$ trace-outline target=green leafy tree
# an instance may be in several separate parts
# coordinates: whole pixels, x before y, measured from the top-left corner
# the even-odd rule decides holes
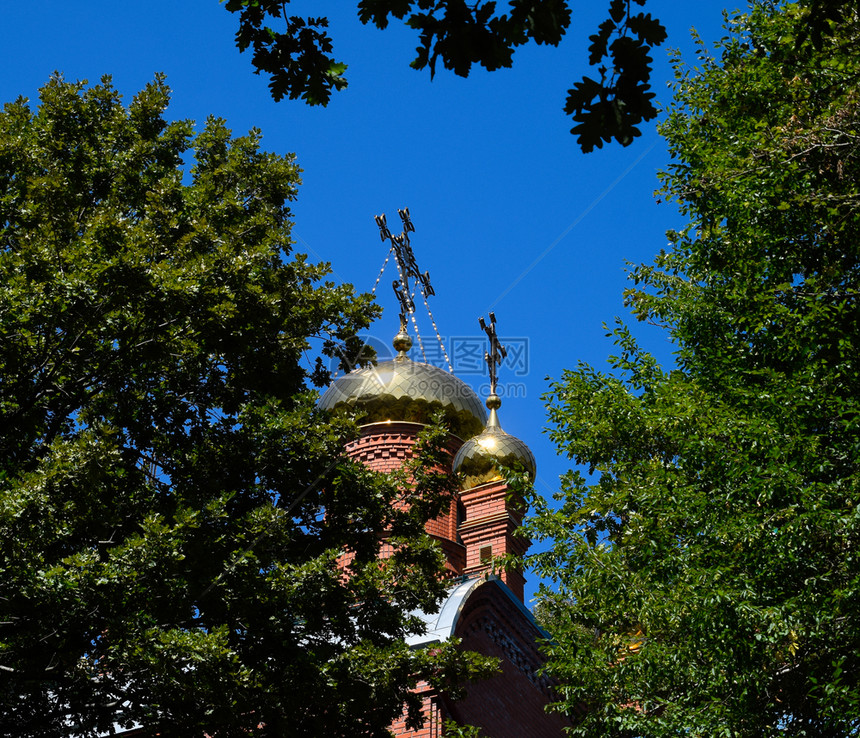
[[[354,354],[361,344],[356,335],[378,312],[369,297],[324,280],[329,268],[290,254],[289,208],[299,180],[294,160],[259,151],[259,132],[236,138],[214,117],[195,134],[191,122],[164,120],[169,94],[162,78],[147,86],[126,108],[108,79],[91,88],[54,78],[43,88],[35,111],[24,99],[5,105],[0,118],[0,735],[83,736],[136,724],[163,735],[380,736],[405,705],[417,716],[418,702],[408,689],[421,677],[449,687],[450,674],[470,675],[472,661],[444,647],[431,653],[409,650],[402,639],[421,628],[409,611],[433,608],[443,594],[440,554],[422,531],[450,491],[450,479],[435,472],[442,431],[428,433],[408,477],[377,475],[341,456],[355,426],[317,411],[308,380],[325,381],[323,362],[305,366],[313,346],[329,357],[343,344]],[[395,554],[381,564],[377,558],[383,531]],[[336,565],[345,550],[352,559],[345,572]]]
[[[559,511],[543,507],[532,524],[534,536],[555,538],[551,550],[537,561],[558,589],[542,593],[543,620],[554,632],[550,667],[561,683],[560,707],[580,717],[574,735],[849,736],[860,731],[860,385],[860,23],[855,7],[818,39],[813,37],[804,5],[763,2],[730,20],[716,59],[703,50],[694,69],[678,64],[674,104],[662,129],[674,160],[663,177],[665,194],[677,203],[689,222],[651,266],[634,268],[627,301],[637,318],[664,326],[676,346],[677,369],[662,370],[621,324],[613,331],[618,348],[608,373],[582,365],[554,384],[548,397],[552,437],[565,454],[595,474],[589,479],[573,471],[564,478]]]

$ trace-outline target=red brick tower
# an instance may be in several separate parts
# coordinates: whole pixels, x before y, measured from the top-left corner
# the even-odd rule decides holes
[[[512,495],[507,482],[500,471],[500,466],[527,475],[533,482],[536,469],[534,457],[527,445],[519,439],[504,432],[499,423],[497,412],[502,400],[494,392],[487,398],[487,406],[490,410],[490,418],[483,432],[465,443],[458,452],[453,463],[453,469],[461,475],[463,482],[460,500],[464,514],[458,530],[466,550],[466,562],[464,573],[468,576],[474,576],[486,571],[495,559],[511,554],[521,556],[529,548],[529,541],[516,533],[521,524],[524,511],[524,503]],[[522,602],[524,594],[524,579],[521,569],[502,568],[501,578]]]
[[[449,440],[451,468],[461,473],[462,491],[443,514],[428,523],[427,529],[446,553],[446,567],[452,576],[452,590],[438,612],[423,615],[428,631],[410,642],[415,647],[424,647],[456,637],[462,639],[463,647],[500,658],[501,674],[474,686],[464,700],[455,703],[423,686],[426,723],[420,732],[407,731],[401,721],[391,726],[395,736],[414,738],[442,738],[446,718],[482,728],[487,738],[518,738],[562,736],[566,720],[543,710],[552,699],[550,684],[538,672],[544,662],[538,642],[546,637],[522,602],[524,578],[520,570],[504,570],[495,575],[495,562],[507,553],[523,554],[530,542],[514,534],[524,514],[522,502],[512,498],[498,464],[535,478],[535,460],[525,443],[501,430],[497,412],[502,400],[495,394],[495,366],[491,365],[491,394],[488,399],[489,421],[477,394],[451,373],[437,367],[412,361],[407,355],[412,343],[403,326],[394,341],[397,357],[348,374],[335,381],[322,396],[319,406],[330,409],[345,405],[359,411],[364,419],[359,438],[347,447],[347,454],[376,470],[389,471],[400,467],[412,454],[418,433],[436,410],[442,410],[452,431]]]
[[[466,575],[473,575],[482,572],[497,558],[512,555],[520,556],[526,552],[530,542],[515,535],[522,522],[524,502],[511,494],[506,481],[500,471],[500,467],[527,475],[530,481],[534,480],[536,469],[534,456],[526,444],[519,439],[504,432],[499,423],[497,412],[501,405],[501,399],[496,392],[498,367],[508,354],[497,336],[495,314],[490,312],[488,325],[482,317],[478,322],[487,335],[489,348],[485,355],[490,381],[490,393],[486,403],[490,411],[489,420],[482,433],[464,443],[455,458],[452,468],[463,476],[464,484],[461,500],[465,513],[460,529],[461,537],[466,549]],[[524,579],[521,570],[503,567],[501,578],[519,599],[523,601]]]

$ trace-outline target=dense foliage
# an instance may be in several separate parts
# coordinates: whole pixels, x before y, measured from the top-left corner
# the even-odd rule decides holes
[[[342,449],[355,427],[317,411],[307,380],[325,380],[325,372],[306,358],[314,347],[331,357],[336,346],[359,347],[356,335],[378,312],[368,298],[323,280],[329,268],[290,254],[288,201],[294,197],[299,173],[292,159],[259,151],[259,132],[233,139],[221,120],[211,119],[195,134],[191,122],[165,122],[168,90],[159,78],[126,107],[108,80],[90,88],[56,78],[43,88],[37,109],[18,99],[0,114],[0,734],[19,736],[91,736],[114,725],[140,724],[162,735],[380,736],[405,703],[419,707],[409,688],[421,677],[438,680],[469,671],[468,661],[443,648],[431,653],[409,650],[402,637],[419,629],[409,611],[433,607],[443,593],[440,555],[422,531],[451,490],[448,478],[433,471],[440,449],[439,431],[424,438],[421,462],[399,477],[375,474],[343,458]],[[396,553],[382,565],[377,559],[383,530]],[[335,565],[344,549],[353,555],[348,577]]]
[[[860,19],[855,6],[821,36],[810,33],[806,7],[763,1],[732,20],[715,58],[702,49],[695,69],[678,63],[674,104],[662,129],[674,161],[663,176],[665,193],[690,221],[652,265],[636,268],[627,300],[637,318],[663,326],[676,344],[677,369],[666,371],[639,347],[623,325],[614,330],[619,351],[608,374],[583,365],[554,384],[548,398],[553,438],[570,458],[595,472],[590,480],[573,471],[564,480],[561,509],[541,509],[532,533],[556,538],[539,565],[558,583],[558,592],[543,594],[542,613],[555,634],[551,670],[563,682],[561,706],[580,717],[576,735],[848,736],[860,730],[860,264]]]

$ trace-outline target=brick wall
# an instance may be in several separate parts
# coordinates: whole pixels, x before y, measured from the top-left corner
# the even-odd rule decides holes
[[[362,427],[360,437],[346,446],[347,455],[376,471],[387,472],[399,469],[410,459],[414,457],[414,448],[419,433],[425,427],[421,424],[399,421],[368,424]],[[465,564],[465,549],[459,539],[458,530],[458,504],[456,499],[452,499],[444,512],[437,518],[427,523],[426,530],[439,541],[446,556],[446,569],[453,575],[462,576]],[[448,455],[448,472],[455,453],[463,442],[453,436],[449,436]]]
[[[420,731],[407,731],[403,718],[391,726],[396,738],[441,738],[445,735],[444,722],[449,718],[462,725],[478,726],[486,738],[562,738],[565,728],[573,725],[567,717],[545,711],[545,706],[555,699],[552,680],[539,672],[545,661],[539,649],[543,635],[531,618],[511,597],[498,582],[491,580],[474,589],[465,603],[453,635],[462,639],[462,648],[498,658],[501,670],[491,678],[468,685],[466,697],[456,702],[434,692],[423,684],[419,689],[424,699],[424,714],[430,719]]]
[[[447,716],[440,697],[426,682],[420,682],[416,690],[423,698],[422,715],[424,719],[423,726],[417,730],[411,730],[406,727],[406,717],[405,713],[391,725],[390,729],[396,738],[441,738],[445,735],[444,728],[444,723]]]
[[[499,658],[501,662],[501,672],[492,678],[469,685],[466,697],[456,702],[446,702],[445,708],[457,722],[479,727],[488,738],[560,738],[571,724],[567,718],[554,713],[547,713],[544,708],[554,698],[552,681],[538,672],[545,662],[540,652],[541,633],[526,614],[514,604],[498,585],[488,582],[470,597],[456,626],[455,635],[461,638],[463,648]]]

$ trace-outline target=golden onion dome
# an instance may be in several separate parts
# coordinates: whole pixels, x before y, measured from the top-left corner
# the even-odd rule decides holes
[[[498,421],[497,410],[502,404],[497,394],[491,394],[487,400],[487,406],[490,410],[490,416],[486,426],[482,432],[464,443],[454,458],[453,469],[464,477],[464,489],[469,489],[485,483],[503,479],[497,465],[527,473],[531,481],[535,479],[536,471],[536,462],[533,454],[527,445],[522,440],[503,431]]]
[[[450,431],[461,438],[467,438],[479,431],[486,421],[486,413],[476,393],[464,382],[445,370],[430,364],[412,361],[406,354],[411,346],[411,339],[402,331],[395,337],[394,344],[399,353],[395,358],[347,374],[335,380],[320,397],[319,407],[330,410],[345,408],[357,411],[359,422],[363,424],[388,421],[404,421],[427,423],[438,410],[442,411]]]

